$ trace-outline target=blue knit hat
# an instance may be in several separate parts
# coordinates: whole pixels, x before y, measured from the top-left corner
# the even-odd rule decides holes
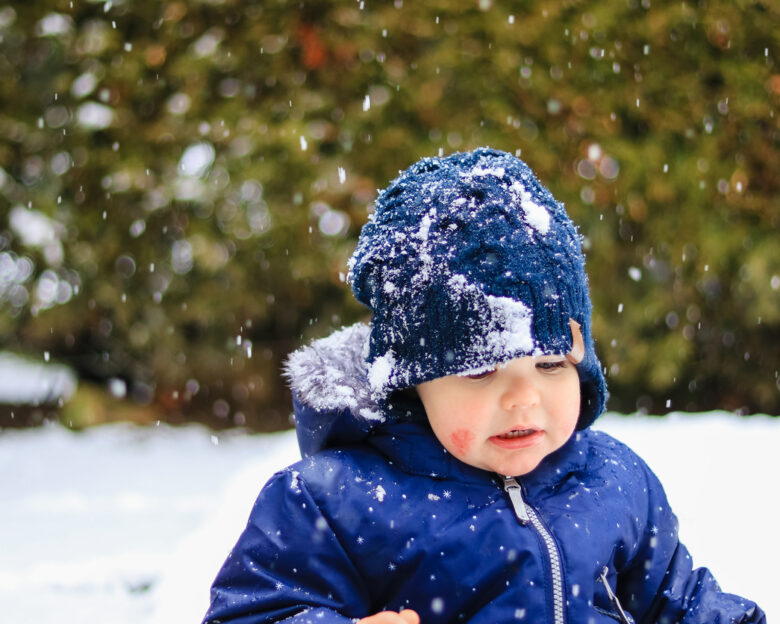
[[[568,354],[573,346],[570,318],[581,326],[585,355],[577,367],[581,385],[581,410],[578,428],[586,427],[603,411],[608,393],[591,335],[591,305],[580,239],[564,208],[537,179],[527,165],[510,154],[482,147],[470,153],[459,153],[443,158],[424,158],[403,172],[379,195],[368,223],[363,227],[356,250],[349,262],[349,281],[357,298],[372,310],[367,374],[374,397],[383,402],[393,391],[452,374],[481,371],[526,355]]]

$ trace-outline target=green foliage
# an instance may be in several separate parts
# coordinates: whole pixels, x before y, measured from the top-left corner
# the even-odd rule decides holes
[[[520,154],[568,208],[586,239],[595,311],[595,331],[616,409],[723,408],[780,413],[776,349],[780,336],[780,261],[777,253],[778,197],[778,7],[771,3],[718,0],[675,3],[628,1],[453,2],[307,2],[216,0],[193,2],[33,0],[0,8],[0,331],[4,348],[31,353],[47,351],[91,382],[125,379],[130,398],[174,420],[184,417],[270,428],[285,425],[289,408],[279,371],[284,355],[301,341],[364,315],[342,282],[345,264],[377,189],[421,156],[488,145]],[[25,218],[47,216],[38,240],[23,236]]]

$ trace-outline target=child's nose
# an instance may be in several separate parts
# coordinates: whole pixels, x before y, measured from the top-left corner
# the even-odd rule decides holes
[[[528,409],[539,404],[541,396],[538,390],[534,384],[529,380],[521,377],[516,377],[510,384],[501,397],[501,407],[508,411],[519,409]]]

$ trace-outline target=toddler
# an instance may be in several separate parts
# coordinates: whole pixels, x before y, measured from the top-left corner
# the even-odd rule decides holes
[[[274,475],[261,491],[245,529],[214,582],[206,623],[258,624],[262,622],[398,624],[543,622],[552,624],[677,623],[766,623],[765,614],[752,602],[721,591],[707,568],[693,569],[690,555],[677,538],[677,524],[658,479],[631,449],[589,426],[604,409],[607,391],[591,333],[591,305],[579,235],[563,208],[524,163],[508,153],[482,149],[441,158],[425,158],[406,170],[381,193],[349,264],[349,282],[357,298],[371,309],[371,322],[347,327],[292,354],[287,362],[302,460]]]

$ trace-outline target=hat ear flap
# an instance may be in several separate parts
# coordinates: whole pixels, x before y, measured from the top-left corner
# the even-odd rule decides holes
[[[591,334],[590,315],[589,309],[586,321],[582,328],[582,332],[584,343],[584,359],[576,366],[580,379],[581,410],[577,428],[581,430],[592,424],[599,415],[604,411],[609,395],[601,364],[595,351],[595,345]]]
[[[595,420],[604,410],[608,395],[605,381],[600,372],[594,377],[581,377],[580,384],[580,416],[577,425],[577,430],[582,430],[592,424]]]

